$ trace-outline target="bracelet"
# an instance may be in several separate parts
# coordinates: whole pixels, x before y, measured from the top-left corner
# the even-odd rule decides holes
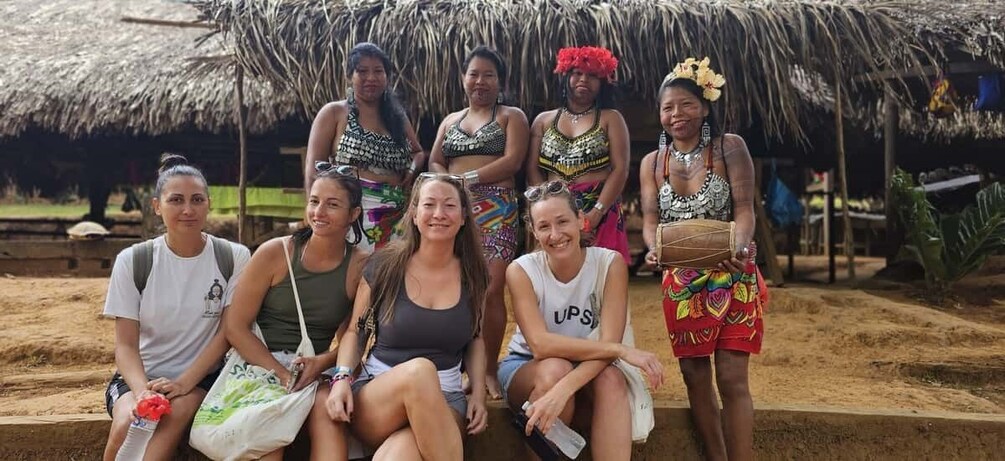
[[[408,168],[408,172],[412,174],[416,173],[418,169],[418,165],[416,161],[413,156],[413,160]]]
[[[352,380],[351,376],[347,373],[340,373],[332,377],[330,381],[330,388],[333,388],[336,383],[343,380],[348,380],[351,386]]]
[[[352,370],[352,369],[346,366],[336,366],[333,371],[333,375],[346,374],[351,374]]]
[[[471,185],[479,183],[480,179],[477,170],[472,170],[465,173],[461,176],[465,184]]]
[[[593,208],[601,212],[603,212],[606,208],[606,207],[603,203],[598,200],[595,204]]]

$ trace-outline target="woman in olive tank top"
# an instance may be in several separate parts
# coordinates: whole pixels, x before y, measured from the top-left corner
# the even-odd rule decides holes
[[[361,189],[354,167],[329,165],[320,168],[311,188],[306,209],[306,227],[291,237],[275,238],[265,243],[256,251],[242,276],[225,324],[227,339],[248,363],[273,370],[284,385],[290,387],[291,369],[301,370],[291,388],[298,390],[317,380],[326,381],[332,374],[329,370],[334,366],[338,350],[330,350],[333,340],[347,329],[351,308],[367,253],[355,247],[362,237],[361,222]],[[342,424],[329,418],[324,407],[329,387],[325,384],[317,387],[314,406],[306,420],[311,438],[311,458],[334,456],[343,460],[348,459],[348,445]],[[288,248],[309,336],[317,355],[313,357],[295,357],[294,353],[301,340],[298,314],[282,245]],[[257,322],[265,342],[252,335],[251,322]],[[280,449],[261,459],[282,459],[284,449]],[[353,236],[347,239],[351,229]]]

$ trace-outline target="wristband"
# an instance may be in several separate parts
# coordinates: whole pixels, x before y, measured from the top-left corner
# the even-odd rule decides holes
[[[467,184],[471,185],[479,183],[480,179],[477,170],[470,170],[472,171],[465,172],[462,176],[463,181]]]
[[[603,211],[607,208],[606,207],[603,203],[598,200],[593,207],[595,209],[601,212],[605,212]]]
[[[333,375],[346,374],[351,374],[352,370],[352,369],[346,366],[336,366],[333,371]]]

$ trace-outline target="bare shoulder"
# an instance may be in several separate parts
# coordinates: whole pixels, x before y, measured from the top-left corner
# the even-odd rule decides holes
[[[335,101],[325,104],[318,112],[316,118],[318,120],[342,120],[347,118],[348,108],[346,101]]]
[[[526,115],[523,110],[518,107],[512,106],[503,106],[499,105],[499,112],[500,118],[508,123],[509,121],[521,122],[526,126],[528,123]]]
[[[624,120],[622,113],[616,109],[601,109],[601,119],[608,122],[613,121],[619,121],[623,122]]]
[[[548,110],[537,115],[533,123],[533,127],[536,129],[550,123],[552,119],[554,119],[558,112],[558,109]]]
[[[747,147],[744,139],[740,136],[736,134],[730,133],[726,133],[722,135],[722,139],[723,147],[726,152],[733,150],[740,149],[746,151]]]

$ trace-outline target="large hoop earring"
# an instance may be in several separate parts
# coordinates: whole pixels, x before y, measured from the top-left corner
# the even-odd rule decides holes
[[[711,139],[711,133],[710,126],[706,118],[703,122],[701,128],[701,135],[700,142],[702,146],[709,146]]]

